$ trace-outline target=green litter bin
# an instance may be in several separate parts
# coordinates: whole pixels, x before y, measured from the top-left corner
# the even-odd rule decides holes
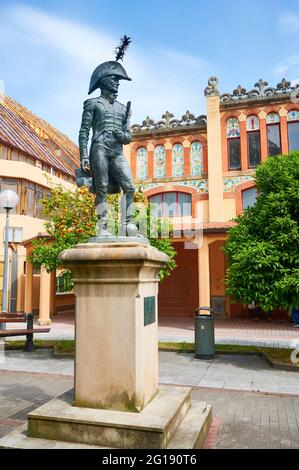
[[[213,359],[215,354],[215,347],[214,324],[214,319],[213,310],[208,307],[198,307],[195,311],[195,357],[201,359]],[[199,313],[201,312],[208,312],[206,313]]]

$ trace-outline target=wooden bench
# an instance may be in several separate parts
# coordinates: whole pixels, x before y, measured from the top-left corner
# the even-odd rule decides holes
[[[27,322],[26,328],[20,329],[0,329],[0,338],[6,337],[19,336],[26,336],[26,341],[24,351],[29,352],[34,351],[33,336],[34,333],[48,333],[50,330],[50,328],[35,328],[33,325],[33,314],[19,314],[15,313],[9,314],[5,314],[1,313],[0,316],[0,323],[4,324],[9,323],[13,323],[17,322],[19,323],[23,322]]]

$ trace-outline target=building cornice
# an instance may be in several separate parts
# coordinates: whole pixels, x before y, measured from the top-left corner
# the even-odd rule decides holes
[[[220,95],[221,108],[225,109],[232,106],[237,107],[241,106],[243,107],[247,105],[251,106],[254,104],[264,104],[269,102],[278,101],[284,102],[290,100],[298,102],[299,100],[299,84],[292,86],[291,83],[283,78],[277,85],[276,87],[269,87],[268,82],[261,79],[255,83],[254,88],[248,90],[240,85],[230,93],[225,93]]]
[[[162,115],[162,119],[156,122],[148,116],[141,124],[133,124],[131,127],[132,137],[136,139],[147,136],[149,137],[158,136],[165,134],[186,134],[186,132],[196,132],[206,130],[207,122],[207,118],[204,114],[197,117],[188,111],[179,119],[175,118],[173,114],[167,111]]]

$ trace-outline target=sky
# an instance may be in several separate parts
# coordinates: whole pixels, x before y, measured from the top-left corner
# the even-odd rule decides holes
[[[299,80],[299,0],[194,0],[53,0],[49,1],[33,0],[26,1],[0,0],[0,86],[6,93],[68,135],[76,142],[80,125],[83,101],[88,98],[87,93],[91,74],[98,64],[107,60],[114,60],[114,50],[121,36],[127,34],[133,39],[123,63],[132,82],[121,81],[118,100],[124,103],[132,101],[132,123],[141,123],[148,115],[155,120],[159,120],[165,111],[169,111],[179,118],[187,109],[196,115],[205,113],[204,89],[210,76],[216,75],[219,79],[220,93],[231,92],[240,84],[250,90],[261,77],[274,87],[283,77],[290,81]]]

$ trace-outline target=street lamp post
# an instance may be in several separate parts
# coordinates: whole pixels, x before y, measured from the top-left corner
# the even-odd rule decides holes
[[[5,209],[6,213],[5,238],[4,257],[3,283],[2,296],[2,304],[1,313],[7,313],[7,286],[8,264],[8,250],[9,228],[9,214],[10,210],[14,209],[19,202],[19,198],[16,192],[12,190],[3,190],[0,194],[0,207]],[[5,329],[5,324],[1,324],[1,329]]]

